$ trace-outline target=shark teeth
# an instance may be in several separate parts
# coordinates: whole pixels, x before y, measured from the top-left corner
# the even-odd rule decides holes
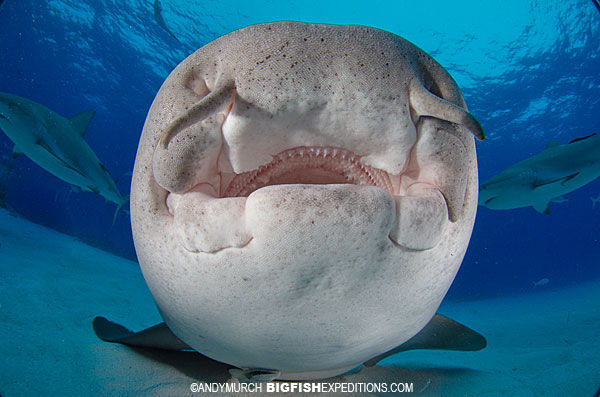
[[[388,174],[384,171],[361,163],[361,156],[342,148],[322,146],[314,146],[306,147],[302,146],[286,150],[274,156],[271,162],[261,166],[256,170],[245,172],[235,176],[223,193],[221,197],[236,197],[247,196],[254,191],[265,186],[277,184],[304,183],[320,184],[341,183],[346,183],[379,187],[393,194],[393,187]]]
[[[390,223],[386,233],[392,243],[409,250],[427,250],[436,246],[441,240],[449,222],[460,210],[465,189],[463,175],[452,168],[448,169],[446,158],[463,147],[455,142],[456,138],[437,133],[436,125],[424,123],[422,136],[413,150],[410,164],[402,175],[391,175],[384,171],[363,163],[362,156],[344,148],[327,146],[301,146],[285,150],[272,157],[271,161],[254,170],[238,174],[223,171],[219,173],[220,183],[204,182],[181,194],[171,192],[167,198],[167,207],[174,219],[176,235],[184,249],[190,252],[213,254],[225,249],[247,247],[256,236],[248,220],[259,197],[272,200],[278,192],[305,194],[313,189],[335,198],[335,192],[342,195],[361,191],[358,186],[380,188],[378,198],[391,205],[386,206]],[[299,212],[309,211],[309,206],[300,210],[289,207],[289,216],[293,217]],[[327,205],[324,197],[317,207],[323,210]],[[382,205],[372,201],[363,203],[368,207]],[[465,165],[459,161],[450,161],[451,164]],[[434,151],[441,146],[443,151]]]

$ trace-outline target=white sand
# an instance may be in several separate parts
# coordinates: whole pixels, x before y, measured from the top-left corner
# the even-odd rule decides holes
[[[158,355],[151,352],[140,353],[126,347],[103,342],[96,338],[91,325],[95,315],[103,315],[134,330],[139,330],[161,321],[136,264],[86,245],[73,238],[10,215],[0,209],[0,360],[0,396],[5,397],[25,395],[187,395],[193,381],[226,382],[229,377],[225,366],[193,354]],[[411,351],[390,357],[378,366],[334,379],[345,382],[413,382],[414,395],[551,396],[555,395],[592,396],[600,385],[600,284],[596,281],[576,288],[554,291],[544,288],[535,288],[534,293],[476,302],[444,302],[440,312],[461,322],[484,334],[488,340],[488,347],[480,352]]]

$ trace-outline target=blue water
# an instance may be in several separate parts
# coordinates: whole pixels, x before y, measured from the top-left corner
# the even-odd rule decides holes
[[[480,177],[483,181],[512,164],[542,150],[551,138],[562,143],[600,131],[600,13],[589,0],[532,1],[516,0],[499,2],[451,1],[416,2],[401,1],[337,2],[309,1],[244,1],[162,0],[164,18],[179,41],[172,38],[154,20],[152,1],[130,0],[5,0],[0,10],[0,92],[10,92],[39,102],[67,117],[91,108],[97,112],[84,138],[116,179],[123,195],[128,193],[138,140],[150,103],[169,72],[190,53],[217,37],[248,24],[287,19],[309,22],[362,24],[382,28],[405,37],[435,57],[452,74],[464,92],[468,105],[486,129],[487,141],[477,143]],[[480,206],[469,249],[449,296],[455,299],[472,299],[531,290],[535,281],[546,278],[551,281],[543,288],[557,288],[600,277],[600,205],[593,211],[590,197],[600,195],[600,181],[596,181],[566,196],[568,202],[551,204],[551,215],[540,215],[531,208],[495,212]],[[94,194],[77,192],[24,157],[11,159],[12,142],[0,133],[0,198],[25,218],[75,236],[88,243],[134,260],[135,256],[128,216],[122,212],[112,226],[113,206]]]

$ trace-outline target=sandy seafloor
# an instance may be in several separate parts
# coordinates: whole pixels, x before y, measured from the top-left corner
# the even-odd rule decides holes
[[[153,351],[138,352],[120,345],[105,343],[96,338],[91,325],[95,315],[102,315],[138,331],[161,321],[137,264],[84,244],[76,239],[32,223],[0,210],[0,358],[0,393],[1,397],[40,395],[78,396],[83,395],[190,395],[190,383],[200,381],[227,382],[230,377],[226,366],[190,353],[157,356]],[[474,302],[444,302],[439,312],[476,329],[487,337],[489,347],[479,352],[411,351],[388,358],[378,366],[330,380],[345,382],[413,382],[414,394],[433,396],[593,396],[600,384],[600,282],[596,281],[573,288],[559,290],[537,287],[530,293]]]

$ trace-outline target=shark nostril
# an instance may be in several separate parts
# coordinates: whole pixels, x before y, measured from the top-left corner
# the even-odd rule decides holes
[[[186,106],[185,110],[167,127],[160,139],[159,146],[166,151],[172,138],[187,128],[206,119],[212,115],[223,111],[229,109],[235,94],[235,81],[226,79],[219,81],[213,90],[209,91],[204,80],[191,78],[185,85],[196,93],[201,96],[205,89],[207,94],[190,106]]]

